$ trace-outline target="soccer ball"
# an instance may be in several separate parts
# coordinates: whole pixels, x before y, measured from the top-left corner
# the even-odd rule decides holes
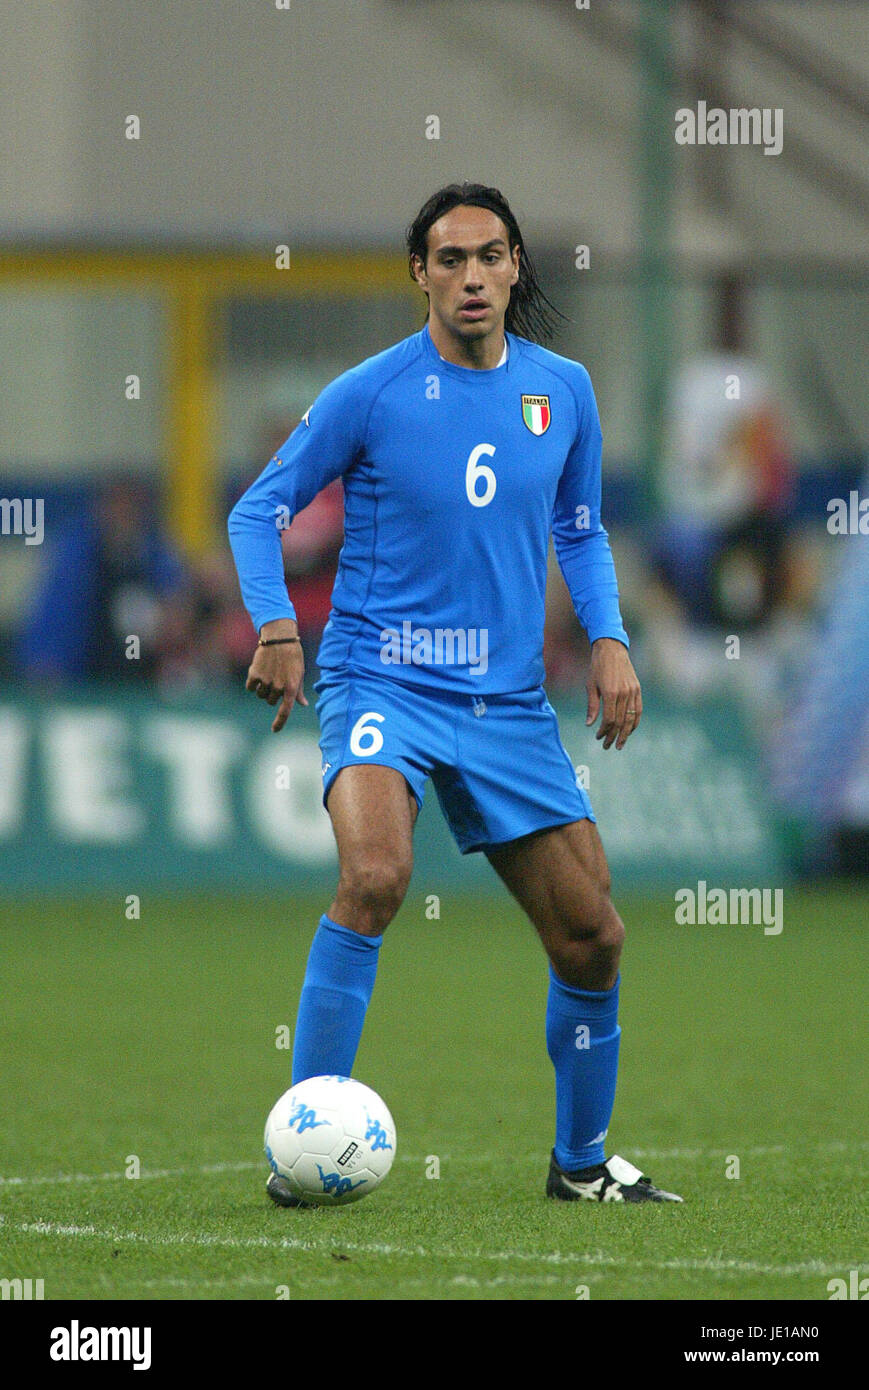
[[[320,1076],[301,1081],[281,1096],[267,1118],[264,1138],[265,1152],[272,1169],[287,1181],[294,1193],[305,1201],[317,1205],[341,1205],[359,1200],[381,1183],[390,1170],[396,1151],[396,1131],[390,1112],[376,1092],[354,1079],[338,1076]]]

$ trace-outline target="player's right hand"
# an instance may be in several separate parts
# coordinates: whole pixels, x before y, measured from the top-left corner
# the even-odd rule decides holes
[[[245,688],[272,706],[280,703],[272,727],[272,732],[277,733],[283,728],[295,703],[309,705],[303,690],[304,674],[304,658],[300,642],[294,642],[273,646],[257,647],[248,672]],[[299,636],[295,620],[279,619],[264,625],[260,633],[262,639]]]

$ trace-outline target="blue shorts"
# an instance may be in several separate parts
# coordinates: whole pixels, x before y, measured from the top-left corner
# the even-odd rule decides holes
[[[427,691],[392,680],[350,673],[326,672],[315,685],[323,760],[324,804],[337,773],[345,766],[371,764],[392,767],[403,774],[421,809],[426,778],[430,776],[449,827],[463,855],[547,828],[583,819],[595,820],[588,797],[579,785],[570,759],[560,739],[556,716],[542,687],[517,694],[481,698],[464,693]]]

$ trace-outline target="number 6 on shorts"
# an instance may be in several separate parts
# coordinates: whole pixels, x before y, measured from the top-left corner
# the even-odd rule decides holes
[[[365,712],[356,722],[351,732],[350,739],[350,749],[355,756],[365,756],[377,753],[383,746],[383,735],[379,728],[373,727],[369,722],[383,723],[385,718],[382,714],[375,712]]]

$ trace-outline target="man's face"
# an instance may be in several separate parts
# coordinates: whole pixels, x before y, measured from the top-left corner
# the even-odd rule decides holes
[[[427,239],[428,251],[425,267],[417,257],[413,266],[418,282],[428,293],[431,317],[453,334],[466,340],[479,339],[502,328],[512,288],[519,276],[519,247],[510,250],[507,229],[501,219],[489,209],[460,204],[430,226]]]

